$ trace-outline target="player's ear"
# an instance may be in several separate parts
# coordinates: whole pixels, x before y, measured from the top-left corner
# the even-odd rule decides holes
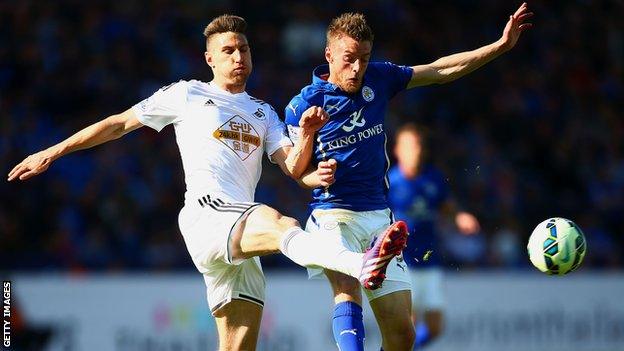
[[[213,58],[210,52],[209,51],[205,51],[204,56],[205,56],[205,60],[208,66],[211,66],[209,67],[214,68],[214,65]]]
[[[328,44],[325,49],[325,56],[326,60],[328,63],[332,63],[333,58],[332,60],[331,50]]]

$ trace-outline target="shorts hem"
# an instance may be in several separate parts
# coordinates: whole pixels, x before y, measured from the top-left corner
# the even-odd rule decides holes
[[[234,295],[226,298],[221,301],[211,308],[211,314],[213,315],[233,300],[242,300],[250,302],[260,306],[260,307],[264,307],[264,302],[261,298],[241,293],[234,293]]]

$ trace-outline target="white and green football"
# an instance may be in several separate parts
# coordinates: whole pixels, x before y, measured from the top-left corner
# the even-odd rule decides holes
[[[582,262],[586,252],[586,243],[584,235],[582,231],[573,221],[563,218],[550,218],[538,224],[531,234],[527,247],[530,260],[534,266],[541,271],[550,275],[563,275],[568,273],[577,269]]]

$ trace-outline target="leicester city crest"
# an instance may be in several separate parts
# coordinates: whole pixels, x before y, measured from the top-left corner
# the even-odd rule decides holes
[[[365,101],[369,102],[373,100],[374,98],[374,92],[371,88],[367,86],[363,86],[362,91],[362,96]]]

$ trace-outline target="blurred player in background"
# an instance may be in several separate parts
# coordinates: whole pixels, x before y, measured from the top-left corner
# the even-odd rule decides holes
[[[448,186],[443,175],[432,163],[430,157],[430,135],[425,128],[410,123],[403,126],[396,132],[394,154],[398,163],[388,173],[390,186],[388,200],[390,207],[396,217],[405,220],[412,234],[408,238],[408,247],[403,253],[404,260],[410,269],[412,280],[412,301],[413,315],[416,325],[415,350],[438,338],[443,329],[443,313],[444,301],[442,287],[443,272],[441,267],[438,226],[440,214],[453,220],[462,234],[468,235],[477,234],[481,227],[475,216],[467,212],[457,211],[455,203],[450,199]]]
[[[215,79],[208,83],[195,80],[178,82],[162,88],[150,97],[122,113],[111,116],[84,129],[58,144],[29,156],[9,172],[8,180],[25,180],[43,172],[58,158],[75,151],[89,148],[118,138],[145,125],[159,131],[169,124],[174,126],[185,175],[186,189],[184,206],[179,215],[179,225],[188,250],[198,270],[203,274],[207,289],[207,299],[218,329],[220,350],[253,350],[256,346],[263,306],[265,281],[258,256],[280,252],[302,266],[327,268],[342,272],[367,283],[370,279],[383,278],[381,274],[387,264],[363,254],[351,252],[328,236],[309,235],[302,230],[296,220],[282,215],[272,208],[254,201],[255,188],[260,177],[263,151],[289,176],[309,186],[326,186],[332,183],[336,165],[332,159],[319,164],[317,170],[308,169],[315,132],[327,121],[327,114],[319,107],[311,107],[304,112],[299,124],[301,135],[294,146],[286,134],[286,128],[270,105],[245,93],[247,80],[252,70],[250,48],[245,35],[246,21],[238,16],[224,15],[214,19],[205,29],[206,45],[205,60],[212,70]],[[376,250],[394,256],[400,253],[405,243],[407,232],[392,225],[377,243]]]
[[[300,94],[294,97],[285,109],[290,135],[295,141],[301,132],[299,124],[305,110],[311,106],[322,106],[331,118],[319,131],[314,147],[314,156],[317,162],[335,159],[339,165],[335,177],[336,182],[331,187],[318,187],[313,190],[312,212],[305,229],[333,235],[354,251],[364,251],[376,234],[385,226],[394,221],[386,197],[388,186],[386,175],[389,165],[385,147],[387,140],[384,127],[385,112],[389,100],[402,90],[426,85],[446,83],[466,75],[514,47],[522,31],[530,27],[531,23],[523,23],[532,15],[525,2],[510,16],[500,39],[493,43],[474,50],[443,57],[429,64],[413,66],[400,66],[387,62],[373,62],[369,64],[374,36],[363,15],[347,13],[333,19],[328,27],[325,54],[328,65],[319,66],[314,70],[311,84],[303,88]],[[388,266],[387,279],[380,289],[366,292],[382,334],[382,348],[387,351],[412,349],[415,333],[411,316],[411,280],[404,262],[399,255]],[[341,351],[363,350],[364,330],[362,319],[361,292],[358,280],[343,274],[324,270],[333,289],[335,306],[333,320],[334,337]],[[310,277],[320,276],[323,272],[319,270],[309,270]]]

